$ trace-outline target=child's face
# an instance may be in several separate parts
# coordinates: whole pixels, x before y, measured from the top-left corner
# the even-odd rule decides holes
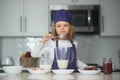
[[[56,23],[56,31],[58,35],[63,34],[63,35],[67,35],[69,32],[70,26],[68,22],[62,21],[60,21]]]

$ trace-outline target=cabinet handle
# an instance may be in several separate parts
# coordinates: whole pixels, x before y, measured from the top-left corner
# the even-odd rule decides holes
[[[22,16],[20,16],[20,32],[22,32]]]
[[[102,21],[101,25],[102,23],[101,30],[103,33],[104,31],[104,16],[100,17],[102,18],[101,21],[102,19],[101,23]]]
[[[25,15],[25,32],[27,32],[27,17]]]
[[[92,25],[91,22],[91,15],[90,17],[91,13],[90,11],[91,11],[89,8],[88,13],[88,25],[91,26]]]

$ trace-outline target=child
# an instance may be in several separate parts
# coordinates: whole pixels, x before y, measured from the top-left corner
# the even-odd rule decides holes
[[[72,51],[71,55],[72,59],[73,59],[71,63],[68,64],[68,69],[74,69],[76,72],[78,68],[83,68],[87,66],[87,65],[80,61],[76,59],[76,49],[78,44],[77,41],[74,40],[75,35],[74,31],[74,27],[71,25],[72,15],[69,11],[63,9],[61,10],[60,10],[56,12],[55,11],[54,18],[54,24],[53,29],[51,33],[52,34],[45,34],[43,37],[36,46],[32,49],[31,54],[34,57],[39,57],[47,51],[50,53],[50,58],[51,58],[53,62],[52,67],[52,69],[58,69],[58,67],[55,54],[54,49],[54,48],[59,47],[57,48],[62,47],[71,47]],[[54,36],[58,36],[60,35],[65,35],[65,38],[53,37]]]

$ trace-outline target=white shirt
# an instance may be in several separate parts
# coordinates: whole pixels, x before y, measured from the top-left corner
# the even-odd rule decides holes
[[[50,40],[48,41],[47,42],[43,44],[38,41],[38,43],[36,43],[36,44],[33,48],[31,52],[32,57],[39,57],[43,54],[49,54],[49,59],[50,57],[53,62],[54,56],[54,48],[56,48],[56,41]],[[68,40],[58,40],[58,46],[61,47],[72,47],[72,45],[70,41]],[[77,61],[77,67],[79,68],[83,68],[87,66],[86,64],[78,60]],[[74,44],[77,49],[78,42],[77,41],[73,41]]]

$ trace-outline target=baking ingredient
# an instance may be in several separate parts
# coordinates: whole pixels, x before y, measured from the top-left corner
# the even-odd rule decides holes
[[[68,60],[57,60],[58,66],[60,69],[66,69],[68,66]]]

